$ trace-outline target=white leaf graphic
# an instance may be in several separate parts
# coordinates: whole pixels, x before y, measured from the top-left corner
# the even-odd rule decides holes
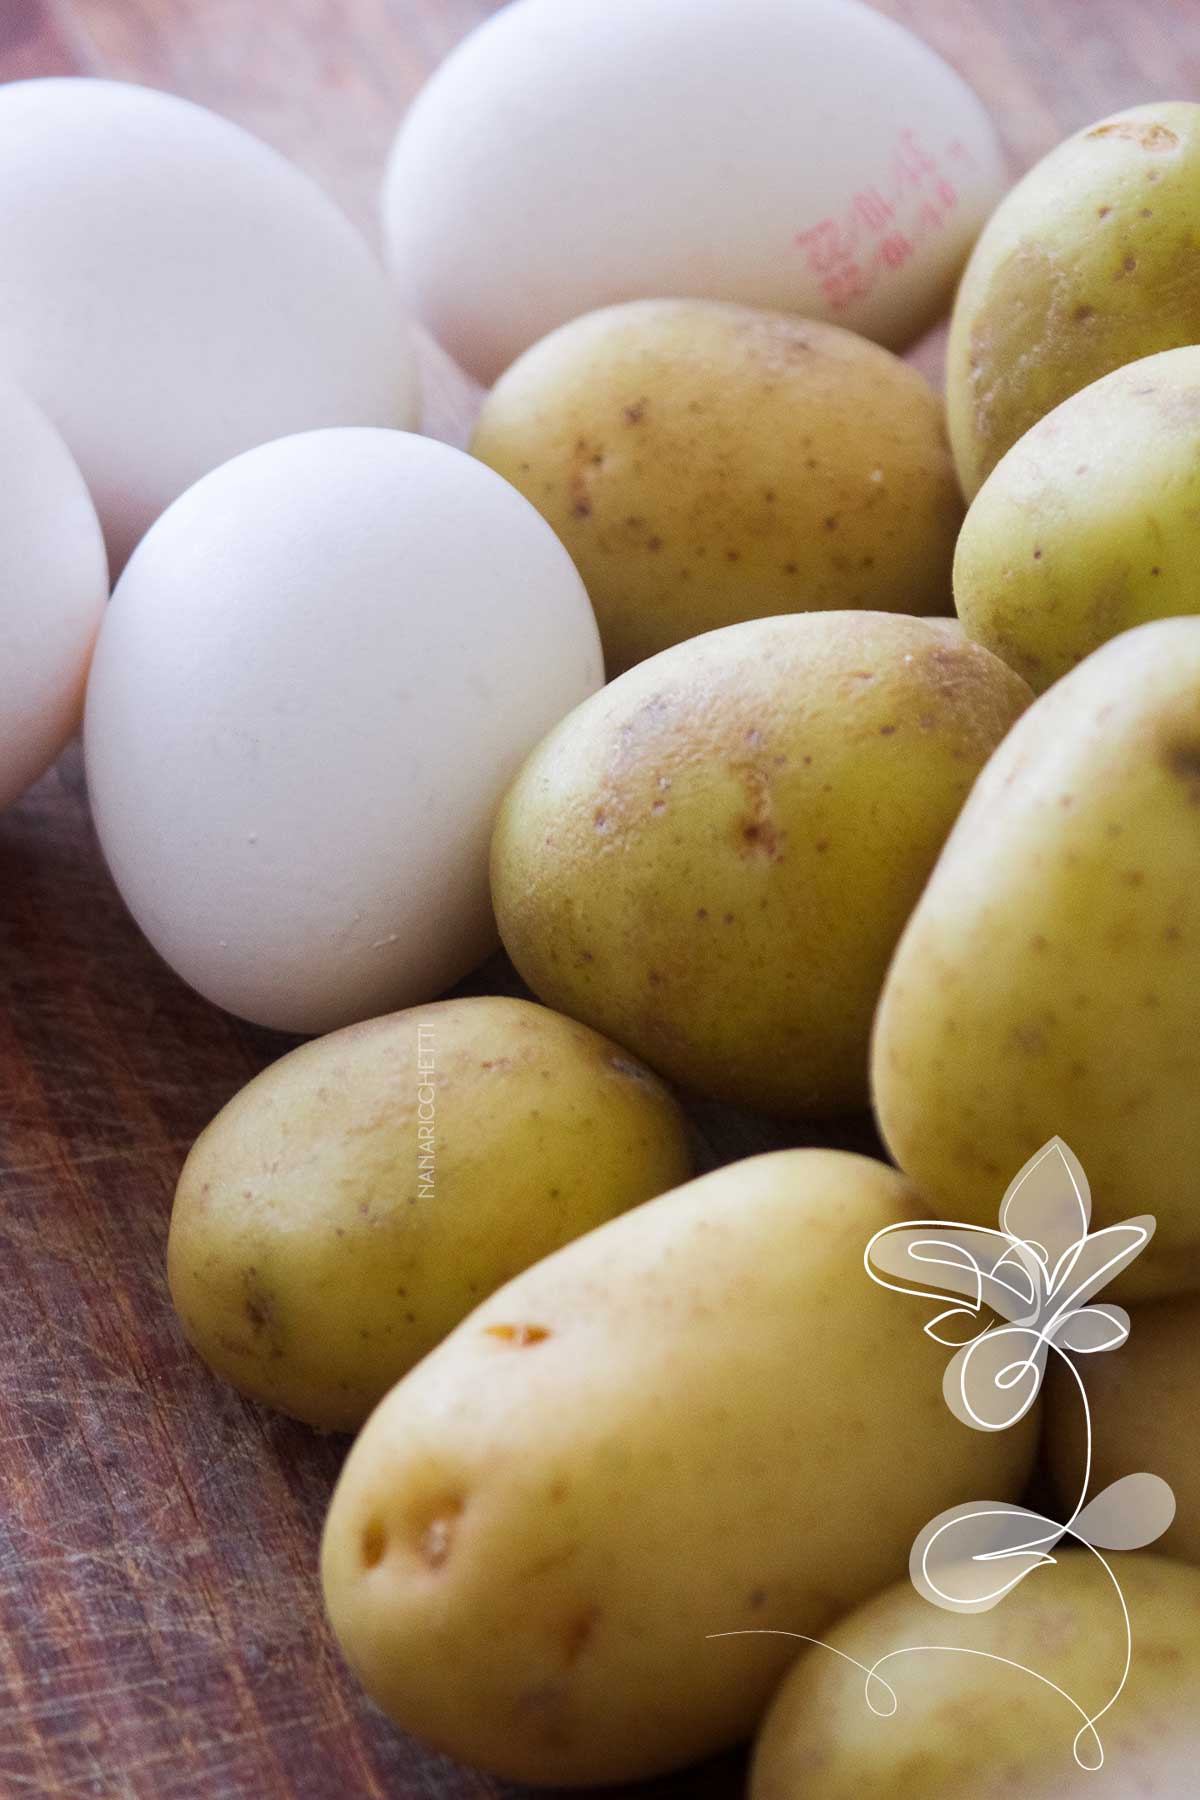
[[[1091,1215],[1090,1185],[1078,1159],[1065,1143],[1056,1136],[1033,1155],[1010,1184],[1000,1208],[1000,1228],[1014,1238],[1043,1251],[1048,1266],[1053,1268],[1065,1252],[1087,1234]]]
[[[1174,1494],[1168,1483],[1152,1473],[1144,1472],[1128,1475],[1115,1481],[1089,1502],[1072,1525],[1073,1534],[1095,1548],[1122,1551],[1136,1550],[1154,1542],[1168,1529],[1175,1515],[1176,1505]]]
[[[987,1611],[1037,1568],[1053,1564],[1052,1550],[1062,1536],[1062,1526],[1022,1507],[1005,1503],[969,1502],[944,1511],[919,1532],[910,1554],[910,1577],[918,1592],[942,1609],[964,1613]]]
[[[1089,1354],[1119,1348],[1129,1336],[1130,1322],[1128,1313],[1121,1307],[1107,1302],[1085,1307],[1064,1315],[1054,1334],[1054,1342],[1060,1349],[1078,1354]]]
[[[1046,1276],[1033,1253],[1014,1243],[1000,1231],[931,1219],[887,1226],[873,1236],[863,1257],[868,1272],[880,1286],[934,1301],[960,1297],[975,1310],[986,1304],[1006,1320],[1024,1322],[1037,1311]]]
[[[1050,1277],[1050,1292],[1054,1318],[1080,1307],[1111,1281],[1139,1255],[1154,1234],[1155,1220],[1152,1215],[1142,1215],[1096,1231],[1064,1251]]]
[[[991,1329],[957,1351],[948,1364],[943,1379],[943,1395],[954,1416],[974,1429],[989,1431],[1004,1430],[1016,1424],[1030,1410],[1039,1392],[1047,1358],[1047,1345],[1040,1331],[1012,1324]]]
[[[951,1348],[960,1348],[974,1341],[988,1327],[980,1324],[980,1314],[968,1307],[959,1306],[948,1309],[931,1320],[923,1327],[925,1334],[934,1341]]]

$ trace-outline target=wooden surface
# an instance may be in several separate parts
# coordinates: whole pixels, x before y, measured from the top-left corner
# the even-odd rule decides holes
[[[183,1153],[216,1109],[286,1042],[225,1019],[178,984],[141,942],[110,887],[90,835],[74,756],[0,823],[0,1796],[136,1796],[138,1800],[359,1800],[476,1800],[510,1791],[419,1752],[375,1714],[343,1671],[321,1616],[314,1561],[320,1522],[345,1446],[244,1403],[220,1386],[181,1345],[166,1296],[162,1259],[170,1198]],[[432,64],[492,6],[477,0],[0,0],[0,79],[70,72],[114,74],[176,89],[241,121],[310,169],[372,235],[380,165],[400,112]],[[881,9],[920,31],[973,81],[999,121],[1018,170],[1069,131],[1116,107],[1159,97],[1200,97],[1200,7],[1187,0],[882,0]],[[710,1157],[720,1161],[785,1139],[760,1121],[708,1107],[696,1119]],[[470,403],[468,386],[431,353],[431,429],[461,437]],[[740,1762],[736,1759],[639,1793],[721,1800],[741,1792]]]

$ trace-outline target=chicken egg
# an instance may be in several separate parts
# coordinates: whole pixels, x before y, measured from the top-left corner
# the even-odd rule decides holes
[[[103,536],[85,483],[61,436],[25,395],[8,386],[0,387],[0,810],[9,805],[54,762],[79,723],[88,663],[109,590]]]
[[[95,500],[115,573],[154,517],[198,477],[242,450],[281,435],[330,424],[407,425],[415,419],[416,397],[411,347],[388,282],[350,223],[307,177],[242,129],[189,101],[136,85],[80,77],[11,82],[0,90],[0,368],[38,401],[69,444]]]
[[[966,253],[1006,183],[995,130],[976,96],[957,73],[919,39],[857,0],[514,0],[469,36],[432,77],[402,124],[385,181],[384,215],[390,258],[407,300],[454,357],[489,383],[524,349],[562,323],[607,304],[643,297],[718,299],[832,320],[895,349],[909,343],[945,309]]]
[[[106,613],[89,682],[84,756],[97,834],[118,888],[152,944],[182,977],[220,1006],[263,1025],[314,1033],[433,997],[476,964],[496,942],[486,871],[491,823],[505,788],[532,745],[604,679],[598,632],[584,587],[561,543],[526,499],[485,465],[439,442],[376,427],[303,433],[247,452],[202,479],[166,511],[133,554]]]

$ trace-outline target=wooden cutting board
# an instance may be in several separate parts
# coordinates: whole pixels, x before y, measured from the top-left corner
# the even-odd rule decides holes
[[[182,1157],[199,1129],[243,1082],[289,1044],[223,1017],[180,985],[145,946],[115,897],[90,832],[76,753],[0,822],[0,1800],[49,1795],[175,1800],[476,1800],[515,1792],[424,1753],[380,1718],[344,1671],[322,1618],[315,1566],[320,1521],[346,1445],[245,1403],[219,1385],[181,1344],[167,1298],[162,1263],[170,1200]],[[312,171],[371,235],[381,162],[401,111],[433,64],[494,5],[481,0],[0,0],[0,80],[67,72],[114,75],[175,89],[240,121]],[[1200,7],[1177,0],[879,0],[881,9],[921,32],[968,76],[995,113],[1019,170],[1069,131],[1115,108],[1155,98],[1200,97]],[[799,1138],[749,1116],[709,1106],[692,1109],[706,1159],[715,1163]],[[462,441],[474,401],[470,385],[428,347],[429,430]],[[727,1800],[742,1791],[742,1762],[737,1757],[636,1793]],[[870,1127],[850,1120],[810,1140],[861,1144]],[[513,989],[512,973],[497,962],[475,985]]]

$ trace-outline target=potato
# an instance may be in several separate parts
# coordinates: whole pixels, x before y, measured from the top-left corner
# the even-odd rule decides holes
[[[1200,658],[1200,619],[1155,621],[1109,642],[1037,701],[984,770],[899,944],[880,1002],[874,1040],[872,1088],[885,1141],[937,1212],[994,1228],[1006,1185],[1045,1142],[1059,1135],[1079,1157],[1091,1184],[1095,1227],[1147,1212],[1157,1215],[1157,1236],[1112,1290],[1141,1298],[1200,1286],[1200,1208],[1195,1173],[1200,1161]]]
[[[976,244],[960,286],[952,317],[946,373],[950,435],[960,480],[969,499],[1006,451],[1043,416],[1080,389],[1129,361],[1200,340],[1200,243],[1193,226],[1200,204],[1200,105],[1158,102],[1129,109],[1077,133],[1051,152],[1002,201]]]
[[[471,448],[529,497],[565,543],[582,575],[598,617],[609,676],[683,639],[741,620],[805,610],[854,608],[948,613],[951,558],[963,507],[950,456],[942,404],[919,373],[882,348],[835,326],[740,306],[693,300],[650,300],[604,309],[561,328],[520,357],[485,402]]]
[[[523,1000],[487,996],[421,1006],[305,1044],[260,1074],[226,1106],[193,1146],[178,1183],[167,1251],[171,1293],[187,1337],[214,1370],[245,1393],[323,1428],[353,1429],[392,1385],[485,1296],[517,1272],[569,1240],[688,1177],[689,1160],[683,1115],[656,1078],[594,1032]]]
[[[975,776],[1031,695],[1020,679],[949,625],[888,614],[841,612],[746,622],[677,646],[629,672],[567,718],[530,757],[502,805],[492,843],[492,892],[502,937],[521,974],[540,997],[625,1043],[662,1072],[714,1096],[783,1113],[818,1113],[865,1104],[870,1022],[892,949]]]
[[[1133,1633],[1132,1664],[1125,1691],[1096,1727],[1104,1752],[1103,1768],[1083,1770],[1074,1762],[1073,1742],[1084,1721],[1070,1701],[1090,1712],[1104,1707],[1120,1681],[1127,1643],[1120,1602],[1103,1567],[1089,1552],[1068,1550],[1029,1576],[992,1610],[962,1617],[931,1606],[906,1582],[862,1607],[825,1635],[830,1646],[868,1668],[890,1652],[925,1643],[966,1649],[895,1656],[879,1671],[898,1697],[894,1716],[879,1717],[866,1703],[866,1673],[819,1646],[804,1651],[771,1708],[756,1750],[748,1800],[1043,1800],[1185,1800],[1194,1793],[1200,1732],[1195,1701],[1200,1688],[1200,1573],[1147,1553],[1108,1557],[1128,1603]],[[871,1690],[881,1712],[888,1700],[878,1681]],[[1096,1756],[1095,1741],[1085,1735],[1079,1755]],[[1007,1657],[1022,1669],[980,1658]]]
[[[375,1699],[405,1728],[470,1763],[535,1784],[613,1782],[681,1766],[744,1736],[762,1710],[796,1645],[773,1634],[714,1641],[711,1635],[757,1628],[811,1632],[903,1570],[913,1537],[938,1510],[968,1498],[1016,1493],[1030,1464],[1034,1415],[1008,1433],[973,1432],[950,1414],[940,1386],[948,1354],[921,1331],[930,1305],[872,1285],[862,1263],[872,1233],[920,1212],[919,1197],[895,1171],[861,1156],[793,1149],[728,1166],[630,1213],[534,1267],[487,1301],[389,1395],[354,1445],[333,1498],[321,1553],[327,1608],[347,1658]]]
[[[1131,1335],[1118,1354],[1088,1356],[1075,1364],[1084,1380],[1092,1422],[1092,1492],[1128,1474],[1145,1470],[1167,1481],[1175,1493],[1177,1515],[1157,1546],[1162,1552],[1200,1564],[1200,1449],[1195,1425],[1200,1414],[1200,1298],[1184,1297],[1152,1303],[1133,1309]],[[1087,1450],[1085,1419],[1079,1388],[1068,1370],[1053,1356],[1047,1373],[1045,1455],[1068,1516],[1079,1496]]]
[[[971,637],[993,650],[1041,692],[1109,638],[1148,620],[1197,611],[1197,568],[1200,563],[1200,463],[1196,455],[1196,432],[1200,417],[1200,348],[1187,346],[1129,364],[1079,392],[1039,422],[1007,452],[980,489],[965,520],[955,556],[954,585],[958,613]]]

